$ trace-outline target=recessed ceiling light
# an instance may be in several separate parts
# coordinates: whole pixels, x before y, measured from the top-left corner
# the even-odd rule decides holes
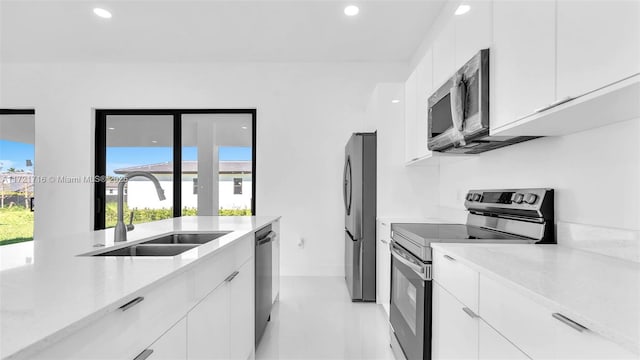
[[[462,4],[456,9],[455,14],[456,15],[461,15],[467,13],[470,9],[470,5]]]
[[[107,19],[112,17],[112,13],[107,10],[102,8],[94,8],[93,10],[94,14],[102,18],[106,18]]]
[[[249,127],[245,126],[240,127],[245,130],[248,129],[248,128]]]
[[[394,99],[390,101],[395,104],[400,102],[401,101],[397,99]]]
[[[113,127],[109,127],[108,130],[115,130],[115,128]]]
[[[155,143],[159,143],[157,142],[159,141],[155,140],[150,141],[155,144]]]
[[[357,6],[353,5],[348,5],[350,6],[345,7],[344,11],[345,15],[350,16],[354,16],[358,14],[359,13],[359,9]]]

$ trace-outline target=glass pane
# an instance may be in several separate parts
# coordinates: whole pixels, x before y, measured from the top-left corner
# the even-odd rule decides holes
[[[11,114],[7,115],[2,114],[0,118],[0,245],[4,245],[33,240],[34,218],[33,206],[34,202],[34,166],[35,118],[34,114],[18,115]]]
[[[106,139],[106,176],[117,178],[129,176],[134,172],[141,172],[156,178],[164,192],[166,199],[160,200],[153,182],[148,178],[141,176],[135,176],[125,183],[123,194],[119,194],[119,181],[115,179],[109,179],[106,184],[106,219],[105,223],[107,228],[114,227],[117,220],[117,198],[122,195],[124,199],[124,220],[128,224],[130,212],[134,211],[133,223],[141,223],[164,219],[173,218],[173,115],[109,115],[106,119],[107,134]]]
[[[182,160],[182,212],[183,216],[196,215],[251,215],[252,191],[252,153],[252,118],[250,114],[183,114],[182,119]]]
[[[405,321],[410,328],[414,335],[416,335],[417,309],[417,289],[403,274],[397,267],[393,267],[393,302],[397,307]]]

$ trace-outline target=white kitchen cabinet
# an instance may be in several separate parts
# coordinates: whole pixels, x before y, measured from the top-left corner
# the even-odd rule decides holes
[[[434,282],[433,287],[432,345],[432,357],[434,360],[443,359],[477,359],[478,355],[478,318],[465,305],[461,303],[441,286]]]
[[[439,88],[450,78],[457,69],[455,66],[455,24],[452,18],[451,20],[447,22],[435,39],[432,47],[433,55],[433,88],[437,90]]]
[[[272,241],[272,302],[274,303],[278,300],[279,296],[280,282],[280,250],[281,246],[280,233],[280,221],[279,220],[272,222],[272,231],[276,232],[276,237]]]
[[[452,256],[437,251],[433,251],[433,281],[449,291],[452,295],[476,313],[478,312],[478,286],[479,276],[478,272],[461,263]]]
[[[186,318],[183,318],[146,349],[138,358],[143,357],[146,352],[151,354],[145,359],[152,360],[187,360],[187,323]]]
[[[454,70],[460,68],[476,54],[482,49],[490,48],[492,44],[492,9],[493,1],[482,0],[468,3],[470,10],[466,13],[461,15],[453,16],[453,20],[455,24],[455,65]]]
[[[376,302],[382,305],[388,318],[390,310],[391,262],[391,255],[389,245],[391,240],[390,231],[390,223],[386,220],[378,219],[377,224],[377,249],[376,256],[377,260],[376,267]]]
[[[640,72],[640,2],[623,0],[591,1],[576,1],[558,0],[557,5],[557,98],[574,97],[596,89]]]
[[[246,360],[253,352],[254,335],[253,326],[254,317],[253,298],[253,261],[247,261],[242,267],[230,274],[224,282],[209,294],[195,307],[188,313],[188,355],[190,360],[197,359],[233,359]]]
[[[230,340],[229,349],[229,359],[236,360],[245,360],[253,353],[254,347],[254,280],[254,265],[253,261],[249,261],[240,268],[237,275],[227,283],[229,290],[229,314],[230,318],[229,331]]]
[[[527,360],[531,359],[519,349],[511,343],[504,337],[492,328],[484,321],[480,319],[479,324],[479,339],[478,360]]]
[[[189,360],[219,359],[228,359],[230,338],[229,329],[229,288],[224,282],[209,294],[195,307],[190,311],[187,317],[188,325],[188,339],[187,343],[188,353]]]
[[[491,130],[501,127],[529,114],[555,101],[555,1],[504,1],[500,0],[493,3],[493,46],[490,51],[490,112],[491,116],[490,123]]]
[[[432,92],[433,88],[433,66],[432,51],[428,50],[416,69],[416,97],[416,113],[414,131],[411,138],[413,152],[412,150],[411,158],[421,158],[432,154],[428,149],[427,143],[428,137],[428,99]]]
[[[416,127],[417,107],[417,72],[415,69],[405,82],[405,111],[404,115],[405,127],[405,161],[410,161],[415,158],[414,143],[414,135],[417,131]]]

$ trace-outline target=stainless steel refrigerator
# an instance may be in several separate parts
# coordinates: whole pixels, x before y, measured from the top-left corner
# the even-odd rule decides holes
[[[376,291],[376,170],[376,133],[354,133],[349,140],[345,148],[345,159],[343,181],[343,194],[345,213],[345,274],[346,282],[352,301],[376,301]]]

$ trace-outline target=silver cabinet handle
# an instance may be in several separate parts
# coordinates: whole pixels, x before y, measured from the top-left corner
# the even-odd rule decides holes
[[[389,241],[388,241],[384,239],[379,240],[384,244],[389,244]]]
[[[554,318],[574,329],[579,332],[581,332],[585,330],[588,330],[588,328],[574,321],[559,313],[553,313],[552,316]]]
[[[153,349],[144,349],[140,354],[136,356],[133,360],[144,360],[146,359],[154,352]]]
[[[123,305],[119,307],[120,310],[125,311],[136,305],[144,300],[144,297],[138,297],[134,299]]]
[[[479,318],[479,316],[472,311],[472,310],[467,307],[463,307],[462,310],[468,315],[472,318]]]
[[[558,100],[546,106],[534,110],[534,113],[539,113],[550,109],[570,101],[574,99],[573,97],[568,96],[568,97]]]
[[[239,273],[239,271],[235,271],[227,277],[224,281],[227,282],[231,282]]]
[[[456,261],[455,258],[452,257],[448,255],[444,255],[443,257],[448,260],[451,261]]]
[[[384,222],[381,222],[381,225],[386,226],[388,225]]]

